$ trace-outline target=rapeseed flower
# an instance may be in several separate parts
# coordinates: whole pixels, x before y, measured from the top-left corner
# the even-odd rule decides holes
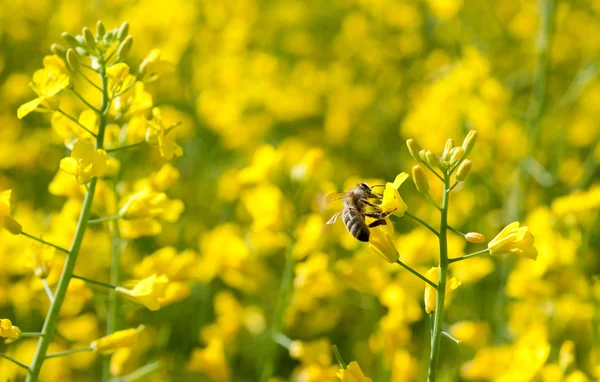
[[[123,294],[139,302],[145,306],[150,310],[155,311],[161,308],[160,299],[164,298],[167,285],[169,279],[164,275],[158,276],[154,274],[138,282],[133,289],[129,289],[122,287],[117,287],[115,290],[119,293]]]
[[[351,361],[346,369],[340,369],[337,374],[338,378],[343,382],[372,382],[372,379],[365,376],[360,367],[356,361]]]
[[[13,325],[9,319],[0,319],[0,337],[5,338],[4,344],[9,344],[17,340],[21,337],[21,331],[18,327]]]
[[[17,112],[18,119],[21,119],[33,111],[50,112],[58,109],[60,103],[57,94],[69,86],[69,77],[64,74],[58,74],[48,69],[40,69],[34,73],[33,82],[30,83],[30,87],[34,90],[38,97],[20,106]]]
[[[425,309],[426,313],[430,313],[435,312],[436,308],[437,300],[437,291],[430,285],[426,283],[424,297],[425,305]],[[462,282],[455,277],[453,277],[447,280],[445,298],[444,302],[444,306],[448,305],[450,301],[452,296],[452,292],[458,288]],[[440,267],[432,267],[426,272],[425,276],[431,281],[436,284],[438,284],[440,275]]]
[[[145,326],[141,325],[137,328],[133,328],[117,331],[111,334],[96,340],[91,343],[90,346],[95,351],[102,354],[110,354],[124,348],[132,348],[135,346],[139,332],[143,330]]]
[[[519,229],[520,222],[513,222],[505,227],[493,240],[488,243],[488,248],[491,255],[506,253],[511,253],[535,260],[536,260],[538,254],[537,249],[533,246],[534,238],[527,226],[521,227]]]
[[[393,234],[394,234],[391,221],[386,219],[387,224],[378,226],[370,229],[369,248],[378,255],[388,262],[393,264],[399,257],[399,253],[393,241]]]
[[[400,195],[398,191],[399,188],[402,184],[408,177],[408,174],[403,172],[397,175],[393,183],[388,182],[386,184],[381,205],[382,210],[387,212],[392,211],[394,215],[401,217],[403,216],[408,207]]]
[[[1,192],[0,193],[0,229],[4,228],[5,229],[13,234],[20,234],[22,227],[15,219],[11,217],[10,205],[10,201],[12,190],[6,190]]]
[[[68,174],[73,175],[80,184],[88,183],[94,177],[103,177],[106,171],[108,163],[108,159],[106,151],[99,149],[95,150],[94,145],[91,141],[84,140],[80,140],[75,143],[71,152],[71,156],[61,160],[60,165],[61,170]]]

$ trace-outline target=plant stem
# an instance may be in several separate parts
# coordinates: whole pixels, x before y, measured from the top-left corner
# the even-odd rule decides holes
[[[120,219],[124,218],[123,217],[122,215],[113,215],[115,216],[110,216],[96,219],[92,219],[88,221],[88,224],[97,224],[105,222],[112,221]]]
[[[24,332],[22,333],[21,334],[21,338],[39,337],[43,336],[43,333],[37,332]]]
[[[488,248],[484,248],[486,249],[469,254],[461,256],[461,257],[449,259],[449,263],[452,263],[460,261],[465,260],[472,257],[489,252],[489,250]]]
[[[458,230],[448,225],[447,228],[451,231],[459,235],[465,237],[463,236],[467,236],[465,234]]]
[[[0,353],[0,357],[8,360],[25,369],[29,371],[30,371],[30,368],[25,364],[3,353]]]
[[[119,285],[120,281],[120,275],[121,241],[118,219],[111,223],[112,234],[111,255],[110,283],[114,285]],[[120,319],[121,311],[119,305],[119,300],[117,292],[114,290],[110,290],[108,298],[108,311],[106,327],[106,331],[107,335],[111,334],[118,330],[120,326]],[[110,356],[106,355],[103,360],[103,381],[108,381],[110,378]]]
[[[396,263],[400,265],[419,278],[431,286],[435,289],[438,289],[438,286],[434,283],[418,272],[409,266],[398,259],[397,261],[396,259]]]
[[[429,363],[428,382],[435,382],[436,378],[438,361],[440,349],[442,330],[442,324],[444,317],[444,308],[447,272],[449,263],[447,245],[447,217],[449,201],[449,195],[448,191],[450,178],[449,174],[444,174],[444,188],[442,204],[439,239],[440,255],[439,268],[440,266],[440,274],[436,296],[437,296],[433,332],[431,340],[431,350]]]
[[[84,347],[86,348],[81,348],[68,350],[60,352],[53,353],[46,356],[46,359],[64,356],[81,352],[91,351],[94,350],[92,347]]]
[[[27,233],[22,231],[21,234],[29,238],[50,246],[55,248],[56,249],[65,253],[69,253],[69,250],[43,240],[44,239],[39,238]]]
[[[426,196],[426,197],[434,207],[440,211],[441,211],[441,207],[435,201],[427,191],[424,195]]]
[[[68,114],[59,108],[59,109],[56,110],[76,124],[90,134],[95,137],[97,137],[97,134],[96,134],[91,131],[77,120],[77,119]]]
[[[92,105],[80,94],[79,94],[74,88],[70,90],[86,105],[86,106],[98,114],[100,114],[100,110],[99,110]]]
[[[106,283],[90,279],[81,276],[75,275],[73,273],[72,278],[75,279],[79,279],[84,281],[87,283],[93,284],[99,286],[109,289],[113,289],[113,291],[116,287],[117,286]]]
[[[440,235],[440,233],[427,223],[425,222],[421,219],[412,214],[407,211],[405,211],[405,215],[409,217],[418,222],[428,229],[437,236],[439,237]]]
[[[147,143],[146,141],[143,141],[120,147],[109,149],[106,150],[106,152],[114,152],[128,149],[138,147]]]
[[[46,293],[51,303],[52,301],[53,303],[54,297],[52,291],[49,286],[47,282],[46,278],[41,279],[41,280]]]
[[[335,356],[341,368],[345,370],[346,368],[347,370],[347,365],[346,363],[343,359],[337,347],[337,345],[332,345],[332,349]]]
[[[159,360],[155,362],[151,363],[141,367],[135,371],[125,376],[112,378],[108,381],[113,382],[130,382],[141,379],[141,378],[150,374],[159,369],[161,365]]]
[[[54,299],[47,314],[42,330],[43,335],[39,340],[26,380],[28,382],[37,382],[44,361],[47,357],[47,351],[54,334],[60,310],[64,301],[69,283],[73,275],[74,270],[87,227],[92,206],[97,182],[99,178],[92,178],[89,185],[83,201],[82,207],[74,237],[63,268],[55,293]],[[109,100],[107,89],[107,79],[105,66],[102,63],[99,72],[101,78],[102,86],[102,91],[101,112],[98,119],[98,135],[90,133],[96,137],[96,145],[99,150],[103,147],[104,135],[107,119]],[[62,113],[73,120],[75,119],[64,113]],[[81,126],[89,132],[90,131],[74,120]]]

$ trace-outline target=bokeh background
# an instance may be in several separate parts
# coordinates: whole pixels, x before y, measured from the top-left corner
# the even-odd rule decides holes
[[[176,223],[163,223],[161,234],[129,241],[123,260],[124,279],[138,279],[158,271],[186,286],[186,297],[153,313],[123,299],[124,327],[147,324],[136,347],[114,367],[122,376],[159,359],[162,367],[144,379],[160,381],[267,381],[272,366],[272,381],[336,381],[337,366],[329,347],[336,343],[347,362],[356,359],[372,381],[423,381],[427,365],[429,320],[423,309],[423,283],[396,265],[384,262],[346,232],[341,223],[322,232],[323,223],[337,210],[323,202],[327,192],[347,190],[359,181],[386,182],[415,165],[403,142],[413,137],[424,147],[440,153],[447,137],[460,143],[470,128],[479,131],[479,140],[471,155],[474,167],[469,179],[452,193],[449,221],[458,230],[483,232],[489,240],[508,223],[517,220],[529,226],[539,252],[538,260],[482,257],[452,265],[452,275],[463,281],[447,311],[446,328],[463,343],[442,342],[440,381],[594,381],[600,377],[599,183],[600,43],[600,5],[596,1],[518,0],[312,0],[134,1],[0,0],[0,189],[13,188],[13,214],[28,232],[53,237],[75,219],[68,198],[48,189],[67,150],[52,129],[48,115],[36,114],[18,121],[16,108],[33,97],[27,82],[64,30],[74,34],[101,19],[109,29],[129,21],[134,44],[128,63],[135,69],[153,47],[176,66],[175,72],[146,87],[169,122],[183,121],[174,132],[186,155],[171,162],[181,176],[167,194],[185,203],[185,211]],[[31,272],[28,240],[2,232],[0,238],[0,314],[28,332],[40,329],[48,304],[41,285]],[[54,346],[59,350],[86,344],[104,333],[107,296],[103,290],[78,284],[68,295]],[[436,264],[437,242],[428,231],[403,218],[395,223],[401,259],[422,272]],[[46,381],[100,381],[101,357],[84,353],[47,361],[42,374]],[[110,233],[95,228],[87,237],[76,272],[107,282],[110,262]],[[132,182],[160,169],[164,162],[154,151],[142,149],[120,155],[123,182]],[[437,226],[437,212],[408,181],[400,188],[410,211]],[[22,340],[0,349],[27,363],[36,341]],[[451,257],[483,248],[451,235]],[[24,377],[20,369],[0,359],[0,378],[13,381]],[[439,197],[440,185],[430,176],[433,198]],[[76,101],[61,97],[65,107],[77,110]],[[59,254],[52,265],[56,274],[62,264]]]

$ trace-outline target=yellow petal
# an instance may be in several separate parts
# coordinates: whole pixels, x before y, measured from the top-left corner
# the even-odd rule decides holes
[[[21,119],[33,111],[38,107],[42,100],[43,99],[39,97],[37,98],[32,100],[20,106],[17,111],[17,115],[19,119]]]

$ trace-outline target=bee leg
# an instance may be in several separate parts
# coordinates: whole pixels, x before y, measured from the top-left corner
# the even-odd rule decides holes
[[[365,216],[377,219],[384,219],[393,213],[395,210],[391,211],[385,212],[365,212],[364,214]]]
[[[368,227],[371,228],[381,225],[386,225],[387,223],[385,219],[379,219],[369,224]]]
[[[360,199],[359,201],[364,204],[372,207],[378,211],[381,211],[381,207],[378,205],[371,202],[366,199],[362,198],[364,199]]]

